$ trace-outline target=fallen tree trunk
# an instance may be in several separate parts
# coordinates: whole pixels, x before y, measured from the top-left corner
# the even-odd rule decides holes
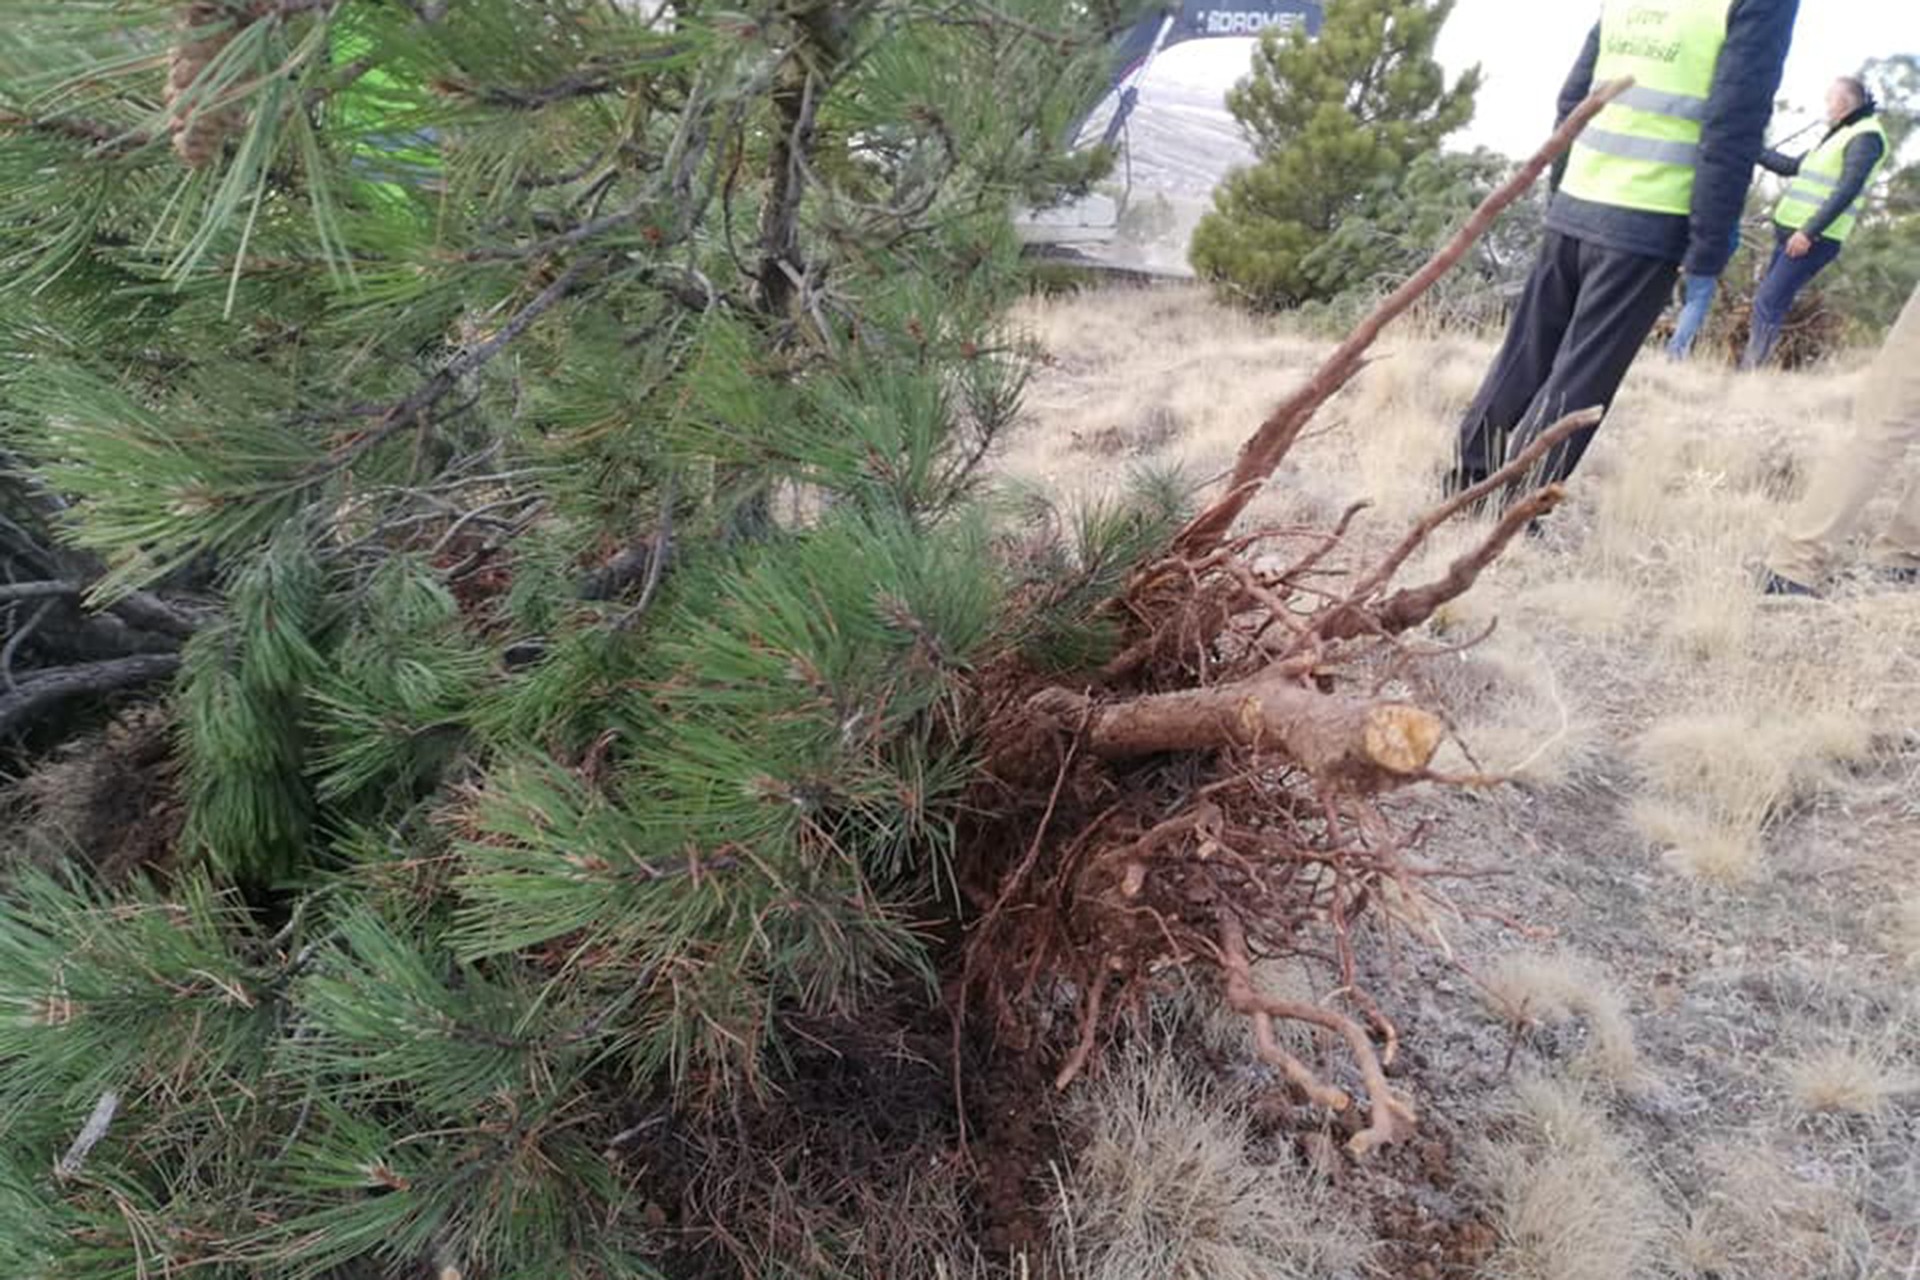
[[[1242,682],[1142,697],[1105,705],[1092,704],[1085,696],[1056,688],[1037,695],[1030,706],[1065,723],[1085,722],[1084,738],[1091,753],[1105,760],[1120,761],[1164,753],[1238,748],[1282,755],[1321,780],[1377,791],[1424,775],[1445,734],[1445,724],[1434,714],[1409,704],[1324,694],[1276,674]]]

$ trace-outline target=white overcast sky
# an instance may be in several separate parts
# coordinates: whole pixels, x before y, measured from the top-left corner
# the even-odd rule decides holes
[[[1527,153],[1550,132],[1556,94],[1600,8],[1598,0],[1460,0],[1441,44],[1441,60],[1455,70],[1480,62],[1486,74],[1474,123],[1454,142],[1467,145],[1482,144],[1516,155]],[[1781,96],[1799,108],[1814,109],[1832,77],[1853,71],[1869,58],[1903,52],[1920,53],[1920,0],[1802,0],[1799,22]],[[1252,43],[1218,39],[1178,46],[1164,54],[1141,92],[1150,99],[1155,82],[1224,88],[1246,73]],[[1811,116],[1779,116],[1770,137],[1783,137]]]

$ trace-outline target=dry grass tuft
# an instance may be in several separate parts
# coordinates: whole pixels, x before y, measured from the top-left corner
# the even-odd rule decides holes
[[[1314,453],[1346,452],[1336,461],[1352,472],[1347,496],[1373,502],[1381,526],[1398,529],[1430,508],[1439,496],[1441,478],[1452,462],[1455,442],[1452,426],[1471,399],[1484,369],[1484,355],[1470,344],[1402,336],[1398,343],[1361,374],[1350,391],[1337,402],[1336,413],[1352,426],[1327,438]]]
[[[1632,803],[1629,813],[1631,824],[1649,843],[1663,850],[1666,861],[1686,876],[1711,884],[1730,887],[1756,879],[1764,862],[1764,823],[1753,815],[1704,814],[1674,802],[1644,797]]]
[[[1803,1112],[1816,1115],[1847,1115],[1877,1118],[1885,1114],[1895,1099],[1916,1089],[1916,1080],[1877,1047],[1856,1045],[1828,1045],[1787,1066],[1787,1078],[1794,1101]]]
[[[1577,578],[1545,582],[1528,590],[1519,601],[1523,615],[1540,613],[1557,619],[1578,634],[1595,638],[1609,638],[1629,629],[1636,621],[1637,594],[1623,582],[1601,578]]]
[[[1087,1138],[1061,1182],[1054,1232],[1062,1273],[1078,1280],[1331,1280],[1357,1274],[1366,1259],[1360,1232],[1335,1214],[1326,1190],[1305,1170],[1284,1165],[1256,1165],[1249,1159],[1245,1113],[1238,1101],[1193,1080],[1171,1053],[1146,1050],[1122,1062],[1080,1102]]]
[[[1605,973],[1591,961],[1571,955],[1512,954],[1503,958],[1484,978],[1485,992],[1497,1012],[1517,1026],[1564,1025],[1577,1019],[1585,1024],[1588,1044],[1578,1063],[1584,1071],[1616,1087],[1630,1087],[1640,1080],[1640,1063],[1632,1025],[1624,1000]]]
[[[1920,892],[1914,892],[1896,902],[1890,910],[1885,931],[1886,945],[1895,959],[1910,968],[1920,968]]]
[[[1542,788],[1573,786],[1585,780],[1604,749],[1597,726],[1572,691],[1564,687],[1554,665],[1536,647],[1498,641],[1431,668],[1425,673],[1429,686],[1452,712],[1467,752],[1450,745],[1437,766],[1446,772],[1484,772]]]
[[[1765,831],[1783,812],[1835,782],[1837,766],[1857,763],[1872,754],[1874,738],[1871,722],[1847,706],[1812,704],[1801,695],[1775,692],[1754,696],[1758,708],[1740,709],[1737,690],[1727,695],[1732,709],[1672,716],[1641,735],[1633,746],[1633,759],[1650,792],[1633,806],[1630,820],[1646,839],[1668,851],[1669,860],[1690,876],[1714,883],[1737,883],[1752,879],[1762,867]]]
[[[1742,567],[1722,568],[1717,571],[1700,571],[1676,583],[1665,637],[1680,657],[1703,663],[1731,658],[1742,652],[1752,633],[1757,606],[1752,578]]]
[[[1711,1171],[1707,1185],[1674,1241],[1679,1274],[1711,1280],[1753,1277],[1768,1280],[1830,1280],[1837,1276],[1875,1276],[1895,1274],[1881,1269],[1871,1227],[1852,1188],[1830,1172],[1823,1178],[1793,1168],[1789,1156],[1764,1144],[1750,1143],[1707,1151],[1705,1163]]]
[[[1578,1089],[1561,1082],[1532,1080],[1515,1087],[1509,1136],[1488,1146],[1479,1156],[1479,1177],[1492,1195],[1502,1241],[1481,1273],[1488,1280],[1641,1280],[1656,1273],[1661,1247],[1669,1232],[1659,1194],[1634,1162],[1625,1140]]]
[[[1633,755],[1642,774],[1652,787],[1666,795],[1692,797],[1719,813],[1769,812],[1793,799],[1799,784],[1811,780],[1809,753],[1794,734],[1749,714],[1723,712],[1674,716],[1659,723],[1638,738]]]

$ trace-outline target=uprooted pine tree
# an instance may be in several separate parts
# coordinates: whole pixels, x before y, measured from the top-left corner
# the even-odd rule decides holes
[[[1028,1086],[1071,1088],[1165,983],[1198,980],[1247,1021],[1249,1049],[1316,1105],[1358,1113],[1356,1152],[1404,1136],[1414,1112],[1382,1074],[1397,1037],[1356,976],[1356,951],[1396,920],[1420,927],[1423,875],[1380,795],[1426,778],[1443,725],[1409,693],[1407,633],[1462,591],[1556,492],[1524,497],[1438,582],[1395,581],[1429,533],[1488,487],[1361,560],[1352,529],[1247,528],[1242,511],[1385,323],[1446,263],[1411,284],[1250,440],[1226,494],[1202,507],[1164,476],[1090,510],[1039,513],[996,500],[982,465],[1017,415],[1029,357],[1003,320],[1021,277],[1007,213],[1095,176],[1059,146],[1123,14],[1059,0],[636,6],[594,0],[201,0],[169,5],[8,3],[0,27],[0,405],[7,441],[0,505],[0,724],[18,752],[44,755],[0,907],[0,1265],[15,1276],[401,1277],[912,1276],[968,1235],[1011,1251],[1044,1172],[992,1154]],[[1324,1006],[1276,1002],[1249,979],[1263,955],[1323,962],[1343,995]],[[1338,1049],[1319,1074],[1283,1051],[1275,1020],[1318,1025]]]

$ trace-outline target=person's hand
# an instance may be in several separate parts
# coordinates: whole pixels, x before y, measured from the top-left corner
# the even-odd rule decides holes
[[[1795,231],[1788,241],[1785,250],[1788,257],[1794,259],[1801,259],[1808,255],[1813,247],[1813,241],[1802,231]]]

